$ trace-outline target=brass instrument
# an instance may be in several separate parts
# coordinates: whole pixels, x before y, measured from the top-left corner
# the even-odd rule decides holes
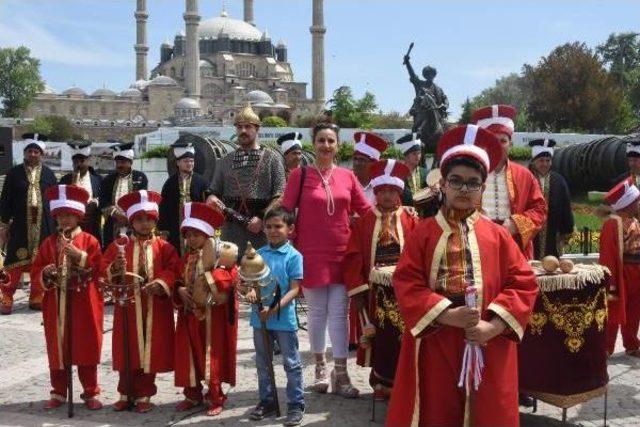
[[[127,272],[126,264],[110,281],[103,278],[99,280],[100,287],[105,297],[110,298],[116,303],[123,307],[133,301],[135,297],[135,290],[140,283],[144,283],[144,278],[141,276],[132,272]],[[117,246],[119,255],[124,256],[126,247],[129,241],[127,234],[120,234],[114,242]],[[127,276],[136,279],[128,283]]]

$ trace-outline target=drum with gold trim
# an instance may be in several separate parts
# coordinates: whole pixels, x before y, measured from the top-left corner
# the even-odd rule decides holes
[[[605,333],[607,312],[606,305],[606,286],[609,276],[608,270],[602,266],[578,264],[570,273],[556,272],[549,274],[539,267],[534,267],[540,291],[519,351],[519,384],[521,392],[561,408],[568,408],[587,401],[605,393],[608,381]]]

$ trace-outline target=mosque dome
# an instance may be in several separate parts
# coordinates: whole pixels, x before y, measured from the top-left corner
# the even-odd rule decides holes
[[[249,41],[260,41],[263,35],[256,27],[244,21],[231,18],[224,11],[221,16],[205,20],[201,22],[199,27],[198,32],[200,38],[208,38],[217,39],[220,34],[225,34],[229,39]]]
[[[102,89],[98,89],[91,94],[92,97],[115,97],[116,93],[110,90],[105,88],[100,88]]]
[[[259,90],[253,90],[244,95],[243,100],[252,104],[260,104],[261,107],[263,104],[270,105],[274,104],[274,102],[270,95],[263,91]]]
[[[199,63],[199,67],[202,68],[214,68],[212,63],[206,60],[200,60]]]
[[[198,101],[192,98],[185,97],[185,98],[180,99],[176,105],[175,104],[175,109],[200,109],[200,105]]]
[[[130,84],[130,88],[134,88],[139,90],[141,91],[145,89],[148,86],[149,82],[148,80],[140,79],[142,80],[138,80],[131,85]]]
[[[171,78],[167,76],[160,75],[151,80],[148,84],[151,86],[168,86],[177,85],[176,81]]]
[[[53,88],[46,84],[43,90],[39,93],[50,95],[52,95],[56,94],[56,92]]]
[[[142,97],[142,92],[138,89],[134,88],[130,88],[121,92],[120,96],[122,97],[131,98],[138,98]]]
[[[78,87],[74,86],[67,89],[62,92],[62,95],[73,96],[84,96],[86,95],[85,91]]]

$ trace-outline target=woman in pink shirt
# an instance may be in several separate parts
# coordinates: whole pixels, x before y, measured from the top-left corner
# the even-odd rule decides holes
[[[304,262],[304,277],[302,284],[309,308],[308,323],[311,350],[315,355],[316,365],[313,389],[324,394],[329,386],[326,370],[325,354],[326,346],[325,337],[328,328],[334,359],[334,369],[331,373],[332,392],[348,398],[358,397],[359,392],[351,383],[347,372],[348,342],[348,299],[342,277],[341,266],[350,234],[350,217],[352,213],[363,214],[371,207],[352,171],[335,165],[335,159],[338,149],[338,127],[330,123],[320,123],[312,129],[313,144],[316,156],[314,165],[292,170],[285,189],[282,206],[289,210],[298,209],[295,244],[297,249],[302,253]]]

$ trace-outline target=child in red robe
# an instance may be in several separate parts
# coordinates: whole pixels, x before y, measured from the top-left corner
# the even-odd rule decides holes
[[[438,146],[442,175],[440,183],[444,196],[444,204],[436,216],[421,221],[407,240],[393,277],[393,285],[405,327],[400,356],[386,422],[392,427],[419,426],[515,426],[519,425],[517,366],[517,343],[522,337],[536,298],[538,289],[533,272],[518,246],[506,229],[483,216],[476,210],[489,173],[501,157],[499,141],[491,132],[473,125],[455,127],[444,134]],[[463,367],[464,353],[469,343],[474,356],[469,370]],[[484,368],[473,362],[480,360],[476,352],[482,352]],[[469,298],[475,289],[475,305]]]
[[[71,365],[77,365],[79,378],[83,388],[82,398],[89,409],[95,410],[103,406],[97,398],[100,391],[97,378],[97,366],[100,362],[100,357],[103,333],[103,300],[96,283],[101,255],[100,245],[94,236],[81,230],[78,225],[84,216],[89,194],[85,189],[75,186],[60,185],[48,188],[45,194],[50,203],[51,214],[57,221],[60,232],[45,239],[39,249],[31,271],[32,280],[44,289],[42,308],[52,390],[50,399],[45,405],[46,410],[60,407],[67,398],[67,369],[71,369]]]
[[[607,351],[610,356],[614,352],[618,329],[621,329],[624,347],[627,354],[633,357],[640,357],[640,341],[637,336],[640,322],[640,222],[638,218],[638,210],[640,202],[640,192],[628,178],[618,184],[606,194],[605,200],[615,212],[604,222],[600,237],[600,258],[599,263],[605,266],[610,270],[607,330]]]
[[[393,267],[389,268],[396,265],[407,238],[417,223],[417,219],[406,211],[401,205],[401,196],[410,170],[405,164],[391,160],[381,160],[372,164],[370,169],[371,181],[376,199],[376,206],[361,217],[357,218],[352,229],[345,258],[343,262],[344,279],[348,294],[356,302],[358,317],[364,323],[361,330],[367,332],[360,340],[357,361],[358,365],[372,368],[369,381],[374,390],[374,397],[378,400],[385,400],[390,394],[398,358],[403,327],[402,321],[397,311],[397,304],[390,279]],[[376,273],[380,273],[376,284],[371,280]],[[368,328],[364,319],[368,319],[371,323]]]
[[[186,252],[181,261],[179,271],[180,282],[176,290],[176,301],[178,316],[175,340],[175,385],[184,388],[185,399],[177,405],[176,411],[185,411],[203,403],[203,381],[209,386],[204,398],[208,406],[207,415],[214,416],[221,414],[226,397],[222,390],[222,382],[235,386],[237,334],[237,301],[234,297],[235,284],[237,280],[237,263],[238,247],[232,243],[214,240],[215,230],[224,223],[224,216],[216,209],[203,203],[187,203],[184,207],[181,232],[186,240]]]
[[[133,231],[132,237],[128,238],[122,236],[110,244],[103,255],[101,273],[110,283],[121,283],[122,277],[128,286],[126,291],[115,296],[114,320],[112,345],[113,367],[119,373],[118,390],[120,398],[114,405],[114,410],[121,411],[129,408],[132,401],[135,405],[138,413],[149,412],[153,407],[149,399],[158,392],[155,383],[156,373],[173,371],[174,320],[173,316],[172,291],[176,277],[175,273],[179,260],[176,250],[169,242],[155,236],[153,232],[158,220],[158,205],[162,197],[157,192],[141,190],[129,193],[119,199],[117,204],[126,214]],[[128,336],[128,343],[124,343],[125,336]]]

